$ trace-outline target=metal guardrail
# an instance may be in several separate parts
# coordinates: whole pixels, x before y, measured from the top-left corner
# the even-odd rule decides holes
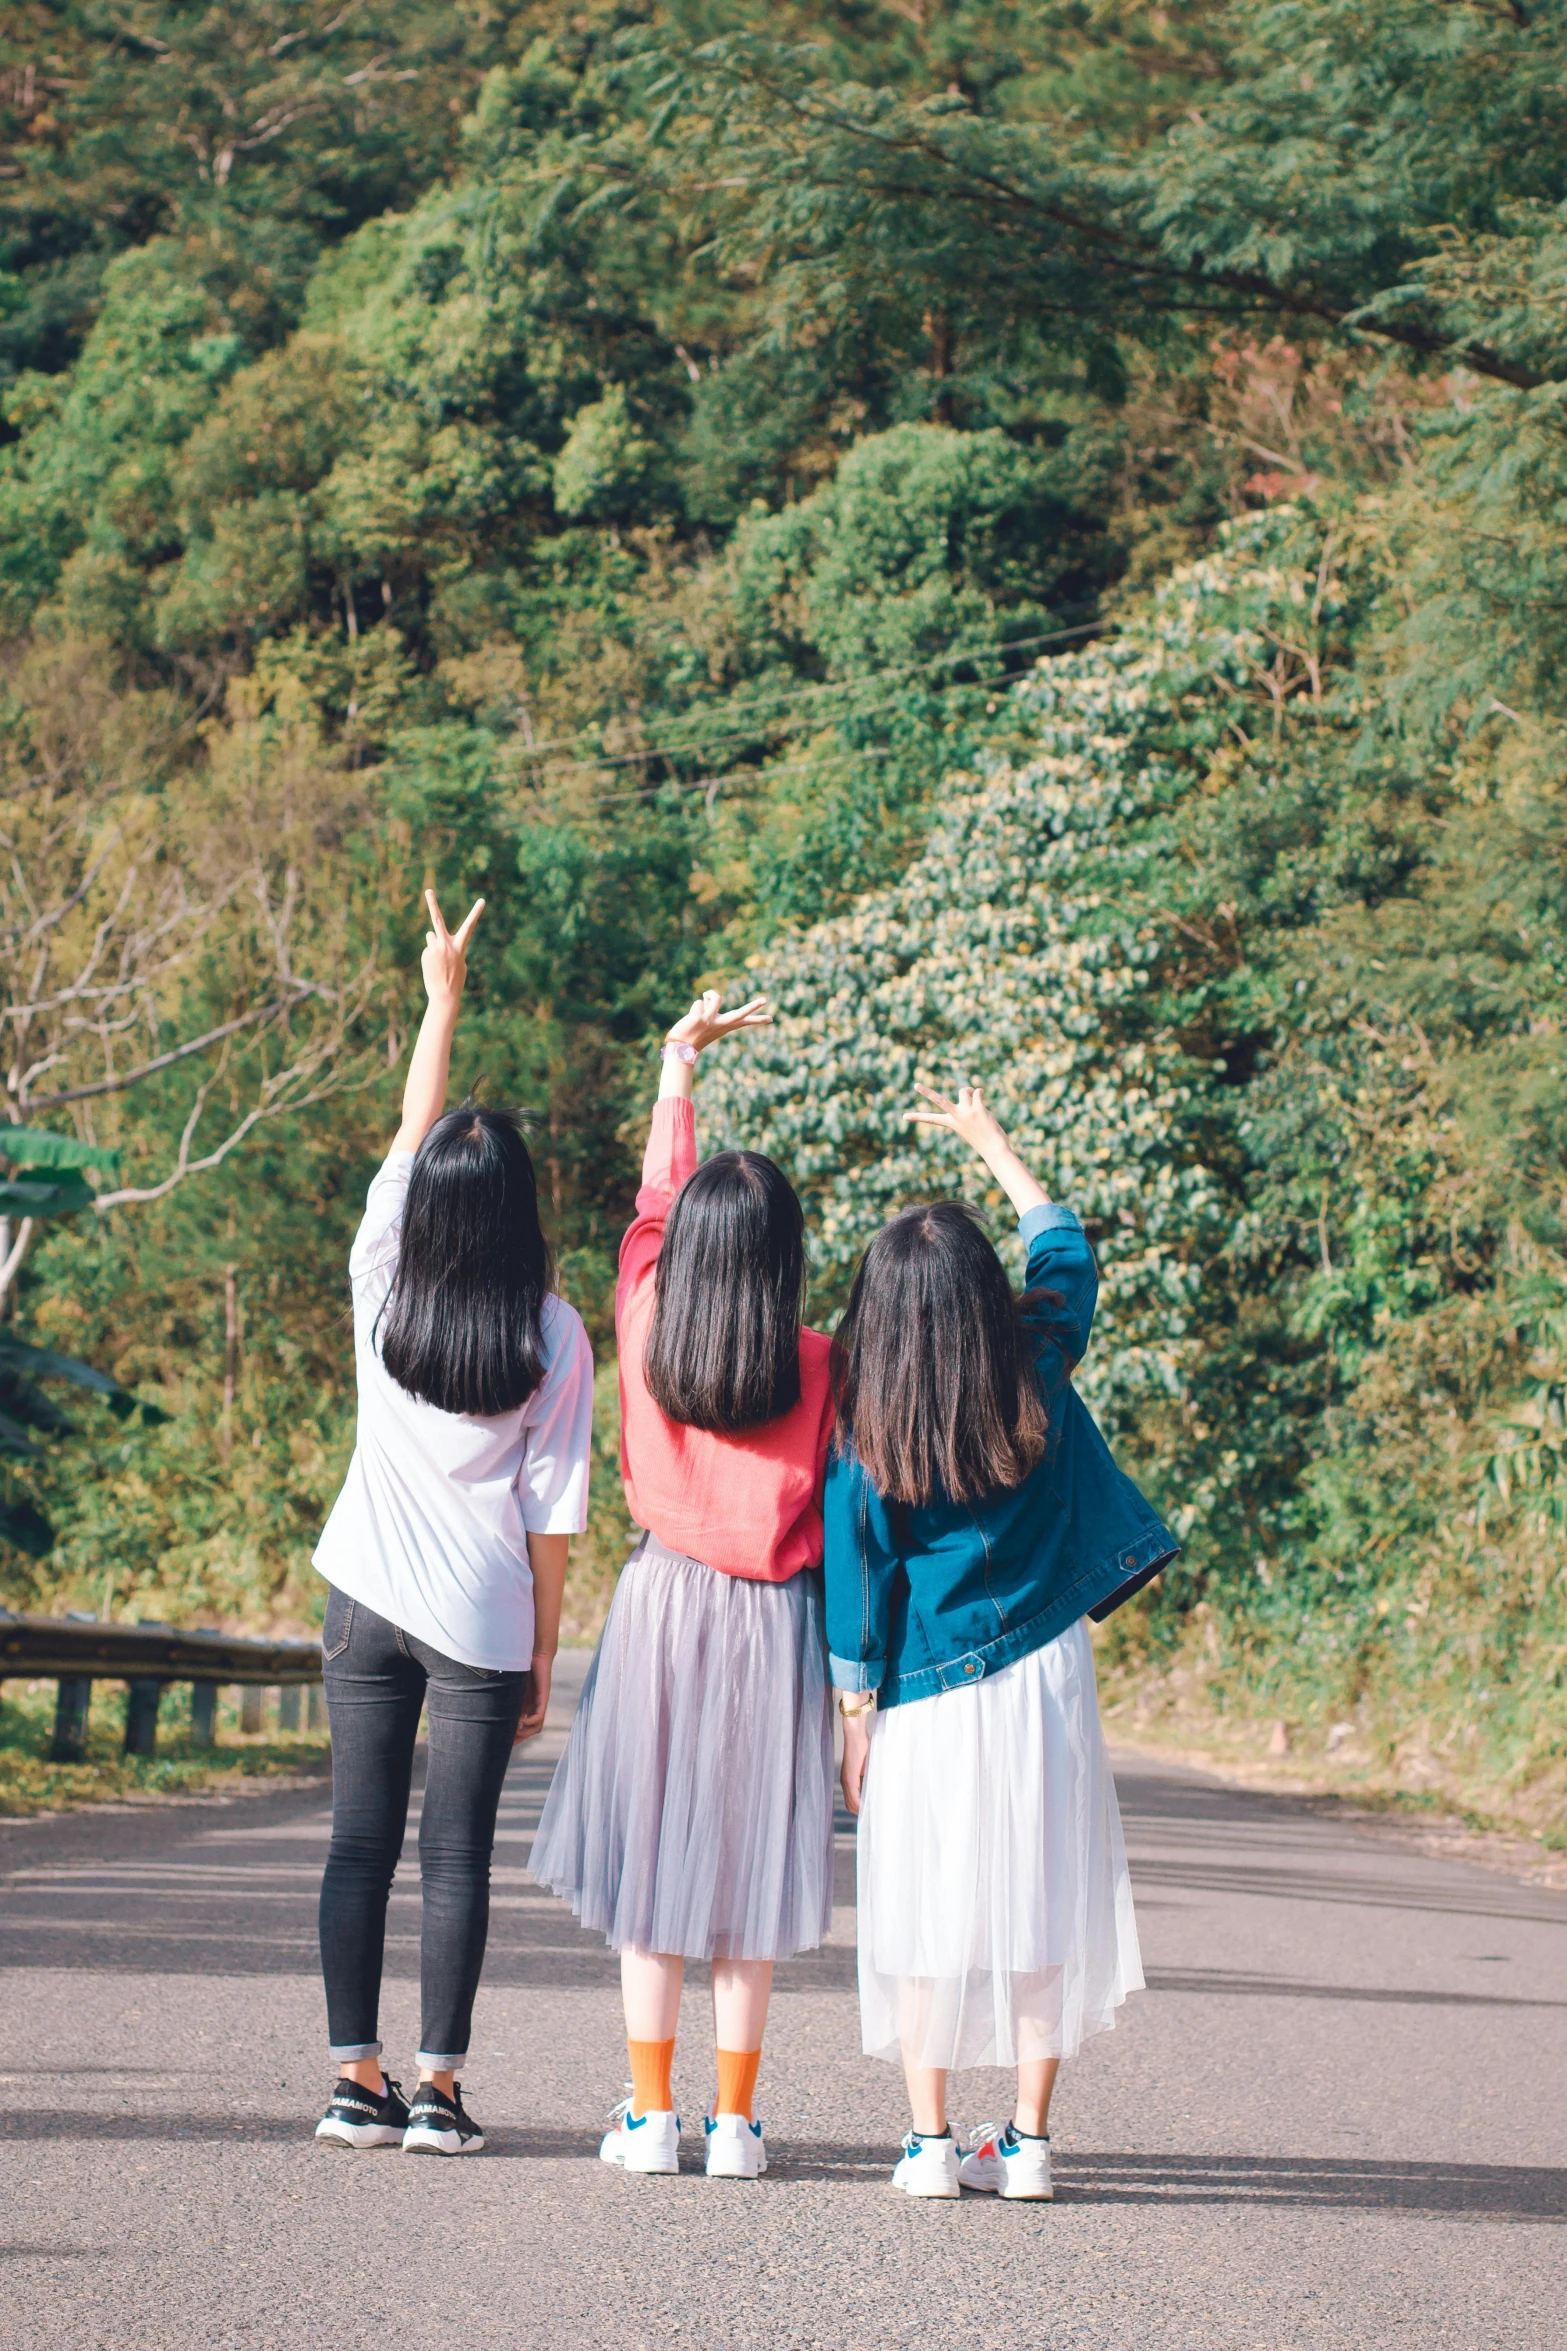
[[[59,1686],[52,1760],[79,1760],[84,1750],[92,1681],[123,1680],[127,1685],[125,1752],[150,1756],[155,1750],[159,1702],[166,1683],[190,1683],[192,1691],[192,1729],[198,1746],[214,1743],[217,1689],[238,1684],[247,1692],[241,1728],[260,1730],[260,1691],[278,1687],[280,1727],[299,1727],[300,1691],[311,1687],[310,1717],[314,1724],[322,1665],[319,1642],[265,1641],[157,1624],[106,1623],[84,1617],[57,1619],[0,1612],[0,1679],[56,1679]]]
[[[172,1681],[211,1680],[221,1684],[306,1684],[321,1680],[321,1645],[312,1641],[266,1641],[197,1630],[180,1630],[159,1624],[130,1624],[25,1616],[0,1616],[0,1677],[50,1678],[62,1674],[111,1679],[150,1676]]]

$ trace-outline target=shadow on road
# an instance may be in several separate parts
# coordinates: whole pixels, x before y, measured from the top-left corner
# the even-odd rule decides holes
[[[1567,2170],[1538,2167],[1305,2157],[1135,2153],[1067,2150],[1058,2160],[1057,2204],[1235,2204],[1266,2208],[1398,2211],[1532,2222],[1567,2223]],[[0,2122],[0,2142],[60,2142],[299,2145],[310,2127],[294,2117],[117,2115],[49,2109]],[[890,2165],[886,2147],[830,2142],[791,2142],[770,2152],[770,2168],[761,2188],[803,2181],[883,2181]],[[486,2125],[487,2161],[520,2162],[596,2161],[596,2132],[535,2127],[508,2129]],[[337,2165],[345,2159],[341,2150],[321,2149],[321,2161]],[[699,2169],[697,2153],[688,2145],[684,2169]],[[35,2247],[0,2246],[0,2254],[40,2250]]]
[[[1214,1969],[1153,1968],[1147,1971],[1147,1989],[1160,1992],[1400,2005],[1425,2005],[1512,2009],[1567,2009],[1567,2001],[1430,1989],[1326,1985],[1267,1975],[1249,1975]]]
[[[111,2257],[108,2249],[88,2246],[31,2242],[12,2243],[0,2242],[0,2261],[31,2259],[64,2260],[97,2260]]]
[[[1324,1905],[1412,1911],[1443,1915],[1468,1916],[1567,1927],[1567,1915],[1558,1898],[1534,1901],[1500,1878],[1493,1887],[1471,1871],[1472,1885],[1399,1883],[1392,1873],[1360,1877],[1343,1870],[1219,1863],[1206,1857],[1155,1859],[1135,1850],[1131,1853],[1131,1875],[1139,1907],[1147,1887],[1222,1895],[1259,1897]]]
[[[1243,2203],[1267,2207],[1393,2210],[1526,2221],[1567,2221],[1567,2170],[1516,2166],[1445,2164],[1351,2159],[1084,2153],[1065,2157],[1057,2193],[1061,2202],[1170,2203]]]

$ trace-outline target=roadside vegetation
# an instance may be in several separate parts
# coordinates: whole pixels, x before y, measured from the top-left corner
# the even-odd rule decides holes
[[[601,1463],[567,1615],[591,1637],[624,1547],[612,1414],[611,1289],[657,1033],[700,979],[773,987],[785,1027],[704,1093],[711,1131],[774,1144],[810,1197],[819,1314],[889,1200],[967,1179],[896,1120],[911,1075],[983,1074],[1094,1235],[1107,1275],[1091,1400],[1186,1542],[1180,1565],[1110,1625],[1100,1653],[1118,1718],[1196,1745],[1198,1731],[1554,1833],[1567,1823],[1567,1163],[1564,735],[1567,9],[1373,0],[909,5],[373,0],[360,10],[155,0],[111,18],[71,0],[33,0],[0,29],[0,827],[5,1116],[84,1147],[70,1212],[28,1215],[27,1165],[5,1184],[0,1283],[17,1336],[112,1377],[136,1415],[61,1391],[54,1422],[1,1407],[4,1603],[294,1630],[319,1613],[308,1556],[353,1439],[343,1260],[401,1080],[422,883],[490,898],[458,1081],[529,1108],[562,1280],[599,1349]]]
[[[216,1745],[202,1748],[191,1742],[186,1689],[167,1691],[161,1705],[157,1751],[152,1757],[128,1756],[123,1751],[124,1699],[119,1685],[96,1684],[81,1760],[57,1764],[50,1757],[55,1711],[55,1684],[7,1682],[0,1691],[0,1815],[21,1816],[70,1808],[88,1802],[121,1801],[230,1791],[242,1780],[268,1781],[325,1772],[331,1751],[324,1731],[281,1729],[273,1718],[258,1732],[244,1733],[234,1692],[225,1692],[218,1708]]]

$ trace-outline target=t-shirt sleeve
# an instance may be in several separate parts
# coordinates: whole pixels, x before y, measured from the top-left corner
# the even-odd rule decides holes
[[[393,1150],[378,1169],[369,1187],[364,1214],[352,1245],[349,1262],[350,1283],[356,1299],[368,1288],[387,1289],[396,1266],[401,1225],[414,1153]]]
[[[546,1311],[553,1314],[552,1351],[543,1382],[530,1403],[525,1431],[526,1451],[516,1484],[523,1524],[528,1533],[579,1534],[586,1529],[593,1398],[593,1357],[585,1329],[575,1310],[555,1298]]]

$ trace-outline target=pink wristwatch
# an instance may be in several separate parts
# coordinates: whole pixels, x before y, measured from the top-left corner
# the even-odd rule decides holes
[[[683,1041],[666,1039],[662,1045],[660,1055],[661,1060],[671,1058],[687,1064],[694,1064],[698,1058],[698,1049]]]

